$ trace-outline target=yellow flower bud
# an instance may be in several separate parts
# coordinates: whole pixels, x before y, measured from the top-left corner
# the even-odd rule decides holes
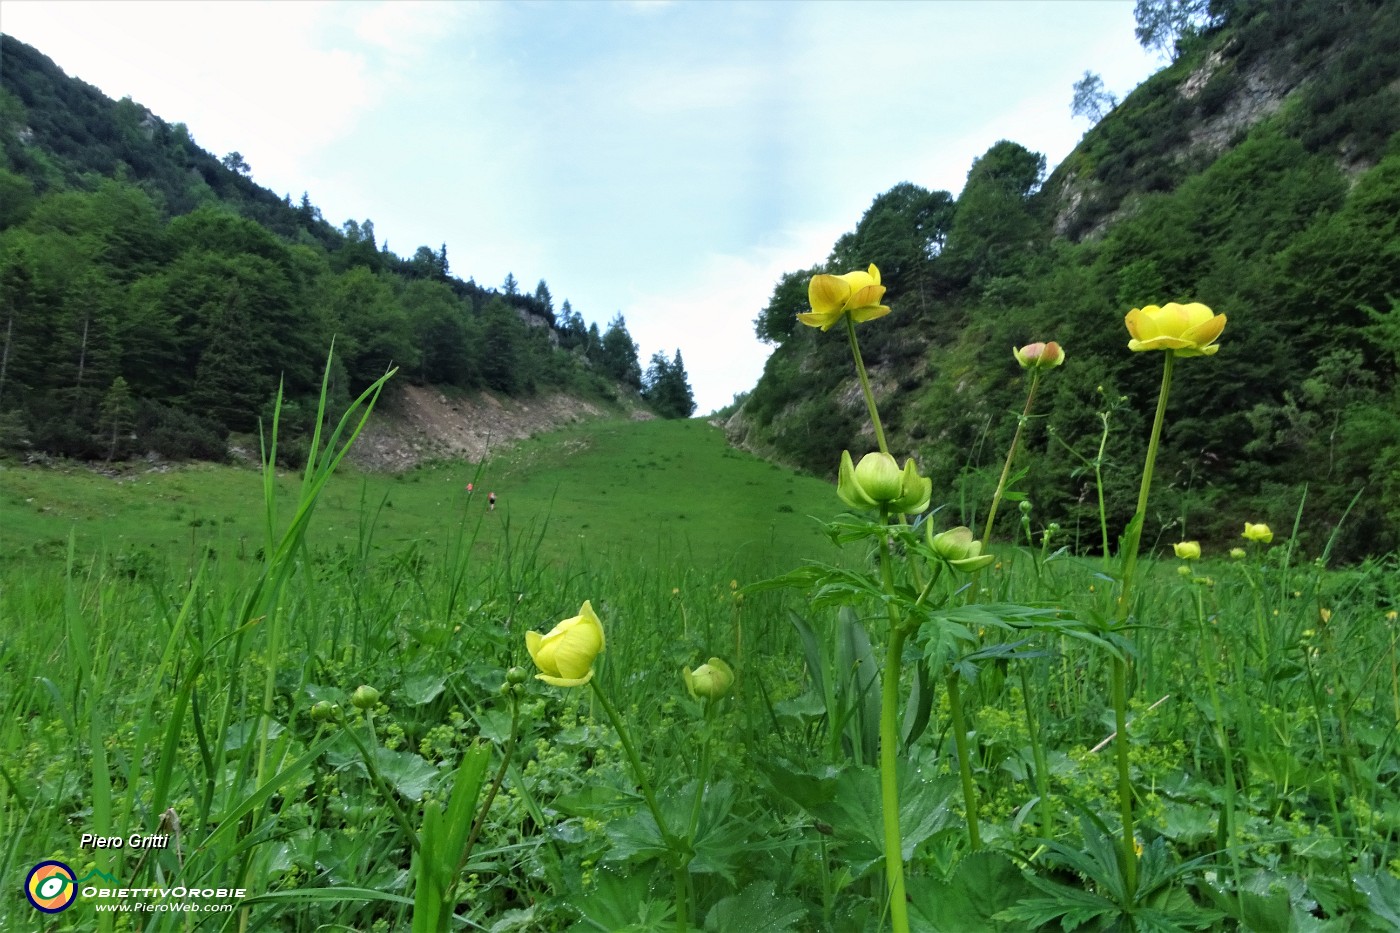
[[[970,573],[992,564],[995,560],[995,556],[990,554],[982,555],[982,543],[973,538],[973,533],[967,526],[959,526],[937,535],[932,534],[931,526],[926,534],[928,543],[933,552],[955,569]]]
[[[1129,350],[1136,351],[1168,350],[1178,356],[1214,355],[1220,349],[1216,343],[1226,323],[1226,315],[1215,314],[1206,305],[1198,303],[1169,303],[1163,306],[1150,305],[1140,309],[1135,308],[1126,315],[1125,323],[1130,333]]]
[[[1048,369],[1057,367],[1064,362],[1065,355],[1063,350],[1057,342],[1037,342],[1029,344],[1019,349],[1013,348],[1013,355],[1023,369]]]
[[[605,650],[605,641],[603,629],[589,601],[585,601],[577,616],[562,620],[545,636],[533,631],[526,632],[526,647],[532,659],[541,672],[535,677],[551,685],[565,687],[581,686],[588,683],[594,675],[593,663],[597,655]]]
[[[682,677],[687,691],[693,698],[714,701],[726,696],[734,681],[734,673],[727,663],[716,657],[711,657],[707,663],[700,666],[693,671],[682,669]]]
[[[1201,555],[1201,550],[1198,542],[1192,541],[1185,541],[1172,544],[1177,558],[1185,560],[1192,560],[1199,559]]]
[[[1256,524],[1245,522],[1242,536],[1248,540],[1263,543],[1268,543],[1272,541],[1273,534],[1268,525],[1260,522]]]
[[[1234,547],[1229,551],[1231,559],[1239,560],[1244,558],[1248,555],[1244,548]]]
[[[843,451],[838,478],[838,495],[847,505],[858,509],[885,506],[891,513],[916,514],[927,509],[931,499],[931,481],[918,475],[912,459],[907,460],[904,469],[900,470],[893,456],[882,452],[869,453],[863,457],[858,465],[854,465],[849,451]]]
[[[853,322],[859,323],[877,318],[889,313],[891,309],[879,303],[886,290],[880,283],[880,272],[872,263],[866,272],[856,271],[840,275],[816,275],[809,282],[809,303],[813,311],[796,315],[800,322],[826,331],[849,313]]]

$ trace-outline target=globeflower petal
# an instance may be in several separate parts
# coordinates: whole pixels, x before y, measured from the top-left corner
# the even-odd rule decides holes
[[[824,316],[832,314],[838,315],[846,309],[852,286],[842,277],[822,274],[814,276],[809,283],[809,302],[815,314]]]
[[[839,309],[832,312],[815,312],[799,313],[796,319],[809,326],[818,327],[825,332],[840,320],[845,311]]]
[[[856,509],[864,509],[877,507],[877,503],[867,495],[856,479],[854,463],[849,452],[843,450],[838,473],[838,496],[850,507]]]
[[[878,318],[890,313],[891,309],[889,306],[879,305],[874,305],[855,309],[850,312],[853,322],[860,323]]]
[[[909,515],[917,515],[926,510],[931,502],[931,480],[918,474],[914,461],[910,458],[906,460],[902,478],[902,495],[891,503],[891,512]]]
[[[868,307],[878,306],[886,290],[884,286],[872,283],[853,291],[847,303],[848,309],[853,310]]]

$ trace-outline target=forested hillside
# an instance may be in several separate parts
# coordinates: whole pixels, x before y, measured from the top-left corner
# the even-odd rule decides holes
[[[198,147],[183,124],[169,124],[128,98],[115,103],[24,44],[5,36],[0,47],[0,450],[110,459],[153,451],[167,456],[223,459],[229,432],[255,431],[281,382],[290,401],[282,421],[294,431],[307,428],[328,350],[335,342],[334,398],[344,400],[394,366],[406,381],[465,389],[486,388],[517,396],[558,389],[601,400],[641,390],[662,414],[688,416],[694,408],[679,355],[645,372],[620,314],[602,332],[565,301],[557,311],[546,281],[527,291],[510,276],[500,288],[487,288],[452,274],[445,244],[402,258],[377,241],[372,220],[329,224],[306,193],[297,202],[257,186],[238,152],[218,158]]]
[[[1128,350],[1123,317],[1131,308],[1174,301],[1201,301],[1229,318],[1217,357],[1192,362],[1176,386],[1158,474],[1170,487],[1162,512],[1147,516],[1147,541],[1169,527],[1189,537],[1233,539],[1246,519],[1290,527],[1303,502],[1301,538],[1319,554],[1355,496],[1333,552],[1355,557],[1400,545],[1400,229],[1400,5],[1388,2],[1214,2],[1209,4],[1139,3],[1140,39],[1175,39],[1176,58],[1105,115],[1047,180],[1044,157],[1010,141],[999,141],[972,165],[960,197],[906,183],[882,194],[823,262],[783,277],[756,323],[757,333],[778,348],[731,427],[745,443],[822,474],[833,474],[841,449],[872,449],[845,339],[797,325],[811,273],[880,267],[893,313],[858,330],[895,446],[914,455],[934,479],[935,498],[965,512],[989,499],[1027,390],[1010,348],[1041,339],[1063,343],[1069,361],[1043,382],[1023,461],[1034,469],[1016,485],[1033,500],[1037,525],[1056,521],[1089,548],[1098,542],[1093,468],[1106,416],[1109,434],[1102,465],[1110,516],[1130,516],[1161,367]],[[1196,19],[1143,24],[1142,13],[1194,9]]]

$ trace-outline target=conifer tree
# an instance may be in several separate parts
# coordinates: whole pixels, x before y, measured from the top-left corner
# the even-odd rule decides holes
[[[638,349],[627,330],[624,316],[619,312],[609,324],[607,331],[602,334],[599,356],[599,361],[604,373],[618,382],[636,389],[642,388],[642,376],[638,355]]]

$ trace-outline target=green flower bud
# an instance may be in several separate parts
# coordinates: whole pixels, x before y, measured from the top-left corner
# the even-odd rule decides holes
[[[310,715],[312,720],[319,723],[331,721],[336,718],[337,709],[336,705],[324,700],[316,703],[310,708]]]
[[[1022,499],[1018,506],[1020,513],[1024,516],[1029,515],[1033,509],[1033,505],[1029,499]]]
[[[710,660],[693,671],[682,669],[682,677],[688,692],[694,699],[718,700],[727,694],[734,681],[733,671],[725,661],[713,656]]]
[[[529,676],[527,671],[517,666],[513,666],[506,671],[506,682],[513,685],[526,683]]]
[[[931,498],[931,481],[919,475],[912,459],[907,460],[904,469],[900,470],[894,456],[881,452],[872,452],[862,457],[859,465],[854,465],[849,451],[843,451],[838,475],[838,495],[850,507],[860,509],[883,507],[894,513],[917,514],[927,509]]]
[[[352,693],[351,702],[354,707],[361,710],[372,710],[377,704],[381,695],[377,689],[367,685],[361,685]]]
[[[970,573],[985,567],[995,562],[995,556],[990,554],[982,555],[982,543],[973,538],[973,532],[965,526],[959,526],[937,535],[933,535],[931,525],[926,533],[928,544],[935,554],[957,570]]]

